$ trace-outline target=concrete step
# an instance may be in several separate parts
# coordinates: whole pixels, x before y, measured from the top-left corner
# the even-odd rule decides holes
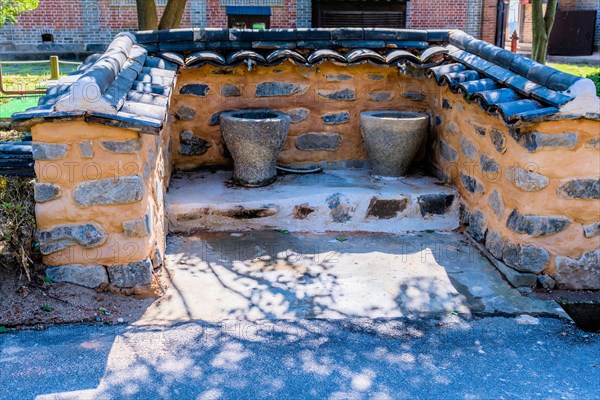
[[[451,231],[459,227],[458,192],[429,176],[414,176],[398,179],[378,179],[371,176],[366,169],[328,171],[320,174],[302,175],[291,174],[278,177],[274,184],[261,188],[240,188],[230,184],[232,171],[204,172],[180,172],[175,175],[166,198],[166,212],[171,232],[208,231],[228,231],[278,229],[294,232],[342,232],[357,231],[391,233],[399,233],[419,231]]]

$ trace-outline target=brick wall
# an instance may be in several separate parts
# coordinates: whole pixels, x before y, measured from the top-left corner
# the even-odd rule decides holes
[[[270,28],[296,28],[296,0],[285,0],[284,6],[272,6],[271,9]],[[228,24],[228,18],[226,12],[226,7],[221,5],[220,0],[207,0],[206,4],[207,14],[207,27],[222,28],[226,28]],[[306,15],[302,15],[305,19]]]
[[[465,30],[467,27],[467,8],[468,0],[411,0],[409,4],[410,6],[407,18],[407,28],[457,28]]]
[[[491,43],[495,43],[496,22],[497,10],[497,6],[498,0],[483,0],[482,10],[482,14],[481,39]]]

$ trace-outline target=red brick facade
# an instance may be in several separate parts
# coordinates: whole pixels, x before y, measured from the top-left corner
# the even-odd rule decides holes
[[[467,0],[411,0],[409,4],[409,9],[407,17],[407,27],[412,28],[462,28],[466,27],[467,21]]]

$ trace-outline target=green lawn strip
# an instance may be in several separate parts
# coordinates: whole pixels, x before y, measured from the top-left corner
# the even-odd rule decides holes
[[[559,64],[549,63],[548,65],[554,68],[567,73],[578,76],[585,77],[591,79],[594,83],[596,87],[596,92],[597,96],[600,96],[600,67],[596,66],[592,66],[587,64]]]
[[[38,101],[41,96],[24,96],[22,97],[9,99],[9,101],[3,104],[0,104],[0,119],[10,118],[13,113],[24,111],[30,108],[37,106]]]

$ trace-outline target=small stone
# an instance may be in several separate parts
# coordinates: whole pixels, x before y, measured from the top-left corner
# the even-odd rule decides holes
[[[426,97],[425,93],[419,92],[408,91],[403,93],[403,97],[408,100],[413,101],[420,102],[425,101]]]
[[[390,100],[392,97],[392,93],[384,91],[374,91],[376,92],[372,92],[369,94],[370,100],[375,102],[384,101]]]
[[[40,252],[45,255],[53,253],[75,245],[79,245],[85,248],[92,248],[102,244],[106,237],[104,231],[97,224],[84,224],[82,225],[61,225],[45,230],[37,230],[36,237],[40,246]]]
[[[445,159],[450,162],[455,162],[458,158],[458,154],[456,150],[450,145],[441,139],[439,142],[439,151],[441,156]]]
[[[456,134],[460,133],[460,129],[457,123],[453,121],[451,121],[447,124],[446,129],[450,134]]]
[[[256,85],[256,97],[273,97],[290,96],[299,94],[303,94],[308,89],[308,85],[303,85],[295,83],[287,82],[261,82]]]
[[[498,172],[500,169],[500,165],[492,158],[487,154],[483,152],[480,156],[480,165],[483,173],[486,175],[485,173],[490,172]]]
[[[468,158],[472,160],[476,160],[477,158],[477,150],[474,144],[468,139],[464,136],[461,136],[459,140],[459,146],[463,155]]]
[[[126,204],[141,201],[145,192],[142,176],[127,176],[116,179],[112,178],[86,181],[81,183],[75,188],[73,196],[74,200],[81,206],[86,207],[98,205]]]
[[[438,193],[440,194],[430,194],[419,196],[417,202],[422,216],[442,215],[448,212],[454,202],[455,196],[452,194]]]
[[[228,83],[224,85],[223,85],[221,89],[221,95],[225,97],[236,97],[241,95],[241,91],[239,87],[233,84]]]
[[[326,80],[330,82],[348,81],[349,80],[353,79],[353,77],[352,75],[342,74],[330,74],[326,75]]]
[[[322,115],[322,120],[324,124],[341,124],[346,123],[349,121],[350,117],[350,113],[346,111],[342,112],[336,113],[330,113],[323,116]]]
[[[503,255],[503,250],[504,244],[502,238],[498,232],[493,231],[489,231],[486,236],[485,246],[488,251],[497,259],[501,260]]]
[[[537,274],[544,270],[550,260],[549,253],[544,249],[534,246],[523,245],[507,241],[504,245],[503,252],[503,261],[509,266],[519,271]]]
[[[65,157],[69,149],[67,145],[60,144],[34,143],[32,143],[32,156],[34,160],[57,160],[61,159]]]
[[[559,289],[578,290],[596,290],[600,289],[600,249],[596,249],[583,254],[579,258],[575,259],[569,257],[561,256],[555,257],[556,271],[554,277]]]
[[[587,141],[586,143],[586,147],[596,149],[600,149],[600,137],[595,137],[597,138],[592,138]]]
[[[122,288],[132,288],[132,287],[148,285],[152,282],[152,272],[153,270],[151,261],[147,259],[148,260],[133,262],[128,264],[114,265],[106,267],[108,272],[110,283],[115,286]]]
[[[499,153],[503,153],[506,152],[506,140],[504,134],[500,131],[496,129],[491,129],[490,134],[490,138],[495,148]]]
[[[118,318],[117,319],[117,323],[124,323],[124,319],[120,317]]]
[[[78,144],[79,150],[82,158],[92,158],[94,154],[93,149],[93,143],[90,139],[90,141],[86,141],[80,142]]]
[[[317,208],[312,207],[305,203],[305,204],[298,205],[294,207],[294,210],[293,215],[294,219],[304,220],[305,219],[312,213],[317,210],[315,209]]]
[[[492,210],[499,220],[503,220],[505,213],[505,205],[501,196],[499,192],[495,188],[490,194],[488,198],[488,204]]]
[[[368,77],[368,79],[372,80],[377,81],[381,80],[385,78],[385,76],[377,74],[369,74]]]
[[[445,109],[452,109],[452,105],[447,99],[443,99],[442,102],[442,108]]]
[[[406,209],[408,201],[406,198],[396,199],[380,199],[376,197],[373,197],[370,202],[367,212],[366,217],[374,217],[380,219],[388,219],[395,218],[398,214]]]
[[[600,199],[600,178],[575,178],[562,180],[557,190],[558,195],[564,198],[575,199],[585,199],[596,200]]]
[[[529,315],[524,314],[515,318],[516,323],[522,325],[538,325],[539,323],[539,319]]]
[[[139,238],[148,236],[150,233],[149,219],[147,215],[143,218],[141,218],[124,221],[122,223],[123,228],[125,236],[133,238]]]
[[[70,283],[90,288],[95,288],[108,283],[108,277],[105,267],[98,265],[63,265],[65,266],[49,267],[46,270],[46,276],[53,282],[58,283],[63,282]]]
[[[443,120],[442,116],[438,115],[435,115],[434,120],[435,120],[435,124],[436,126],[440,126],[442,124]]]
[[[476,240],[480,242],[484,241],[487,231],[485,215],[480,211],[474,211],[469,214],[469,221],[468,225],[466,229],[469,234]]]
[[[526,294],[523,292],[531,292],[531,288],[536,285],[538,275],[537,274],[521,272],[514,269],[506,265],[505,263],[499,261],[494,263],[496,267],[510,284],[515,287],[523,294]]]
[[[511,167],[506,170],[505,176],[508,181],[512,183],[520,189],[524,191],[531,192],[539,191],[546,187],[549,183],[549,179],[545,176],[541,174],[534,172],[527,171],[522,168],[518,167]]]
[[[352,214],[355,210],[356,206],[351,204],[345,195],[339,193],[335,193],[327,197],[327,205],[330,210],[330,214],[333,222],[344,223],[352,219]]]
[[[60,186],[55,185],[53,184],[36,182],[34,185],[34,198],[37,203],[42,203],[54,200],[60,198],[62,194]]]
[[[301,122],[305,120],[308,116],[310,111],[308,109],[304,108],[296,108],[294,109],[288,110],[287,113],[290,117],[290,121],[292,124],[296,124]]]
[[[521,133],[522,132],[511,131],[512,137],[522,146],[530,152],[535,152],[548,149],[572,149],[576,147],[578,142],[578,135],[574,133],[568,133],[568,132],[553,134],[546,134],[534,131]]]
[[[141,148],[141,141],[138,139],[130,139],[123,141],[100,141],[101,147],[105,150],[113,153],[122,154],[134,154],[138,152]]]
[[[572,221],[566,217],[556,216],[522,215],[514,208],[507,220],[506,225],[507,228],[517,233],[530,235],[534,237],[541,237],[553,235],[566,229],[570,225]]]
[[[192,131],[187,130],[180,133],[180,138],[179,136],[180,143],[179,152],[181,155],[192,156],[197,156],[206,153],[211,144],[207,141],[194,135]]]
[[[540,287],[545,289],[552,290],[554,289],[556,283],[554,279],[548,275],[543,274],[538,277],[538,283]]]
[[[467,190],[472,193],[480,193],[484,191],[484,187],[483,186],[476,178],[467,174],[462,171],[460,171],[460,178],[462,186]]]
[[[328,133],[311,132],[300,135],[296,138],[295,145],[298,150],[307,151],[316,151],[320,150],[331,151],[335,151],[340,148],[342,139],[340,134],[336,133]]]
[[[584,226],[584,233],[585,237],[590,238],[598,236],[600,236],[600,221],[587,225]]]
[[[180,88],[179,93],[185,95],[190,95],[203,97],[207,95],[210,90],[210,89],[209,85],[205,84],[187,84]]]
[[[318,95],[324,98],[332,100],[347,101],[351,101],[356,99],[356,94],[354,90],[350,89],[343,89],[338,91],[324,90],[319,90]]]
[[[480,136],[485,136],[487,132],[487,129],[483,127],[479,126],[475,126],[475,132]]]
[[[175,110],[175,115],[176,119],[181,120],[192,120],[196,115],[196,110],[193,108],[184,104],[180,104]]]

